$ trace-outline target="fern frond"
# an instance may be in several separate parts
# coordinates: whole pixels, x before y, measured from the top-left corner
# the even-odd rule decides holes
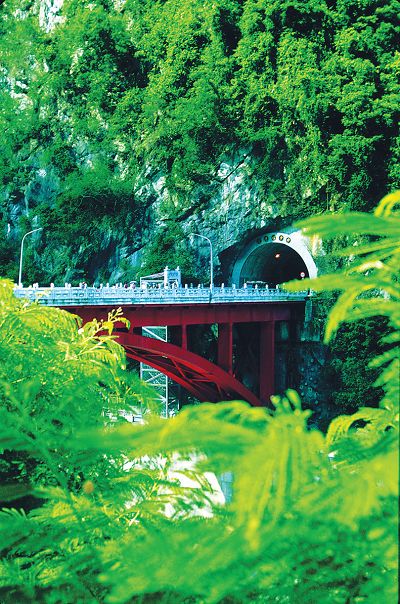
[[[398,218],[390,215],[369,215],[365,213],[357,212],[349,212],[341,214],[333,214],[313,217],[305,220],[297,222],[295,226],[303,230],[306,235],[318,235],[324,238],[331,238],[340,235],[351,235],[358,234],[375,236],[379,234],[388,237],[393,237],[400,238],[400,230]]]
[[[399,254],[400,252],[399,241],[394,238],[387,238],[373,243],[364,243],[361,245],[354,245],[332,252],[332,256],[345,257],[355,257],[368,254],[371,262],[375,261],[384,260],[395,254]],[[380,252],[375,254],[374,252]]]
[[[332,420],[329,427],[326,437],[326,442],[328,447],[344,437],[347,436],[351,428],[356,422],[360,421],[372,423],[377,433],[383,432],[388,428],[393,427],[393,417],[386,410],[366,407],[361,407],[355,414],[349,415],[342,415]]]
[[[384,216],[384,217],[389,216],[392,214],[396,205],[400,205],[400,191],[396,191],[389,194],[384,197],[380,202],[374,212],[375,216],[379,217]]]

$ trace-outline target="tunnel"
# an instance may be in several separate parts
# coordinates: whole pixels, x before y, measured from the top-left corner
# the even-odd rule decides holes
[[[307,241],[299,232],[289,233],[269,233],[255,239],[246,246],[233,268],[232,281],[238,286],[251,282],[260,282],[260,284],[268,284],[269,288],[291,280],[317,276],[317,267],[307,247]]]
[[[307,266],[300,255],[291,248],[279,243],[262,245],[251,253],[245,262],[241,272],[241,282],[258,281],[264,282],[273,287],[279,284],[293,279],[300,278],[309,277]]]

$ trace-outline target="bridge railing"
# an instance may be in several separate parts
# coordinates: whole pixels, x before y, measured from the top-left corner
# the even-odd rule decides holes
[[[210,287],[147,288],[101,287],[103,288],[89,287],[82,288],[76,287],[29,287],[25,288],[14,287],[14,295],[19,298],[26,298],[32,301],[36,300],[41,304],[53,306],[148,304],[220,303],[247,302],[302,301],[311,295],[309,290],[300,292],[290,292],[276,288],[258,288],[214,287],[211,291]]]

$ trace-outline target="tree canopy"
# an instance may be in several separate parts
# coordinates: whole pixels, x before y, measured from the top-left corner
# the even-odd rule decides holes
[[[217,0],[211,3],[198,0],[127,0],[123,2],[65,0],[55,17],[49,9],[51,3],[7,0],[1,8],[2,17],[0,51],[1,79],[2,183],[10,198],[20,203],[27,181],[40,170],[52,166],[64,185],[69,173],[79,180],[95,159],[107,162],[113,172],[137,185],[139,175],[161,170],[183,205],[195,186],[217,180],[220,163],[229,153],[251,154],[253,174],[268,199],[280,199],[294,215],[345,204],[352,209],[366,209],[398,181],[399,55],[400,28],[398,24],[399,1],[366,0],[356,3],[346,0],[269,1],[259,0]]]

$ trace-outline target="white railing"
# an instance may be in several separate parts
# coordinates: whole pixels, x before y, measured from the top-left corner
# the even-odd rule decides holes
[[[289,292],[279,288],[258,288],[214,287],[212,290],[208,287],[152,288],[144,288],[104,287],[100,288],[92,287],[81,288],[77,287],[26,287],[22,288],[15,286],[14,291],[15,296],[19,298],[26,298],[32,301],[36,300],[43,305],[54,306],[97,305],[157,304],[216,303],[251,302],[302,301],[311,295],[310,290],[298,292]]]

